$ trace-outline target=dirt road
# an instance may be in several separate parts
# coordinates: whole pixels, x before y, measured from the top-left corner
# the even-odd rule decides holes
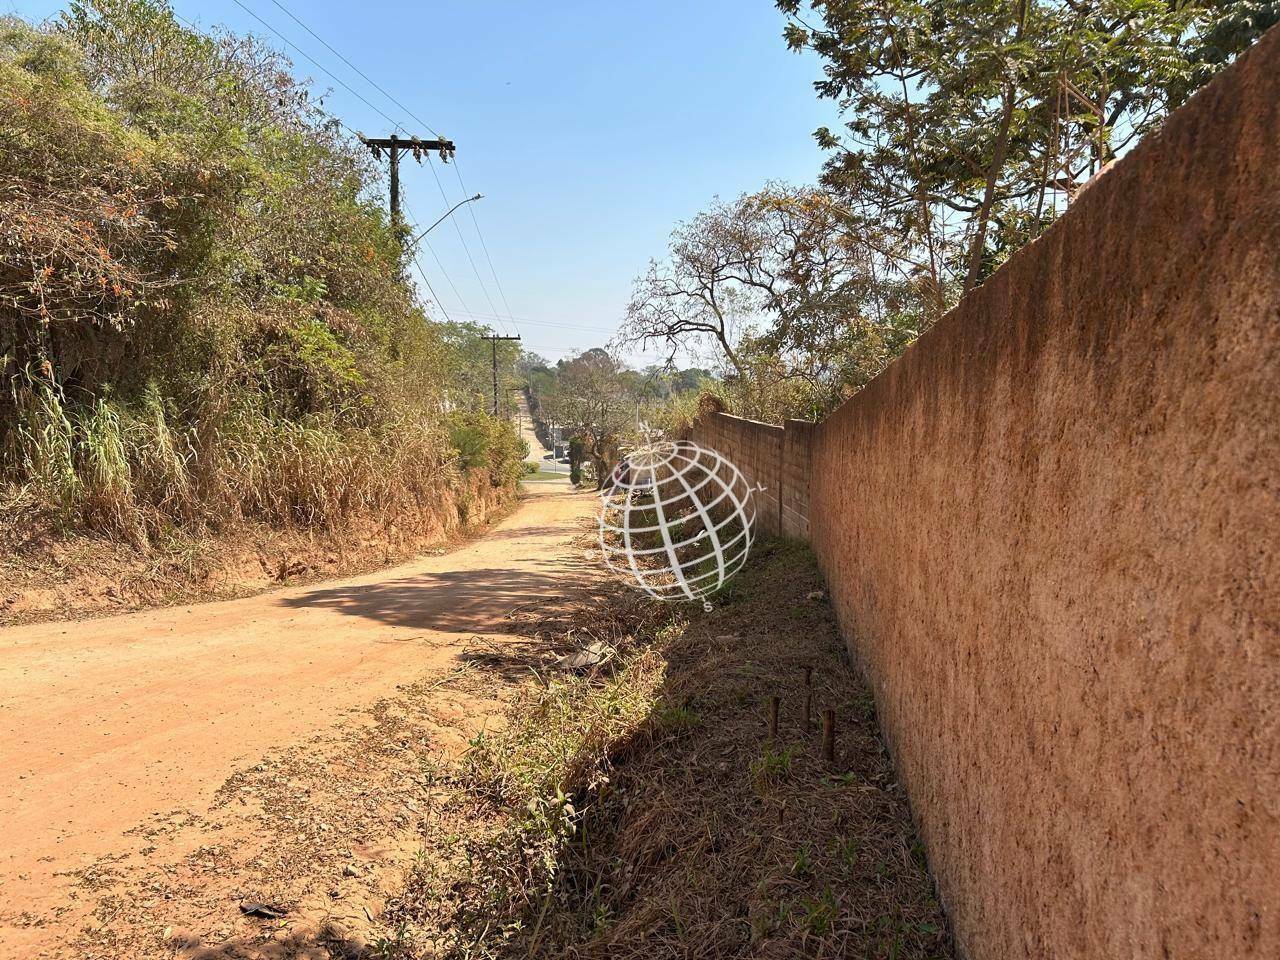
[[[517,425],[520,436],[528,443],[530,454],[526,461],[536,463],[541,471],[563,475],[564,481],[568,480],[570,466],[558,462],[554,459],[553,452],[543,445],[534,428],[534,424],[527,397],[522,391],[516,393],[517,413]],[[554,480],[534,482],[559,482]]]
[[[274,749],[300,742],[412,681],[448,673],[477,633],[499,644],[510,632],[504,617],[517,606],[558,594],[591,575],[591,566],[571,543],[593,506],[592,497],[545,485],[530,492],[519,510],[484,537],[454,551],[360,578],[290,589],[240,600],[151,611],[95,621],[41,624],[0,631],[0,957],[64,955],[68,935],[86,921],[87,899],[74,889],[86,869],[120,856],[140,827],[179,810],[205,811],[233,772],[249,768]]]

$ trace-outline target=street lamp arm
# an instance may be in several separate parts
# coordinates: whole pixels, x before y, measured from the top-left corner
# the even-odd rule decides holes
[[[420,233],[410,241],[409,246],[410,251],[418,242],[462,206],[468,203],[482,199],[482,194],[477,193],[476,195],[464,199],[458,202],[432,224]]]

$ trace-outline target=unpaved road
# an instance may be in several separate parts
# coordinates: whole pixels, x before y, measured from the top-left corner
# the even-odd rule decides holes
[[[569,465],[556,462],[553,456],[553,452],[545,447],[534,429],[534,424],[527,398],[521,390],[516,395],[518,431],[520,435],[529,445],[530,455],[526,462],[536,462],[542,471],[563,474],[563,480],[533,481],[553,483],[569,481]]]
[[[113,855],[149,819],[177,809],[205,809],[227,777],[283,745],[300,742],[348,713],[394,693],[398,684],[456,667],[460,651],[478,633],[500,641],[511,608],[560,593],[590,575],[590,566],[572,543],[595,498],[547,484],[530,492],[519,510],[480,539],[455,550],[361,578],[297,587],[239,600],[150,611],[93,621],[33,625],[0,629],[0,957],[63,955],[70,924],[85,920],[66,904],[76,872]]]

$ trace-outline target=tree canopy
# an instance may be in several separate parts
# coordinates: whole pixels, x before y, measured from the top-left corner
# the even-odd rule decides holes
[[[70,521],[139,540],[163,534],[170,524],[217,526],[241,518],[293,523],[331,523],[370,509],[418,511],[429,488],[450,470],[462,438],[471,449],[482,438],[484,466],[503,484],[519,470],[516,439],[505,423],[487,422],[492,360],[481,326],[448,323],[405,282],[404,236],[385,213],[380,172],[360,143],[328,114],[285,57],[250,38],[186,28],[163,0],[74,0],[63,15],[38,28],[14,17],[0,19],[0,381],[0,478],[18,499]]]
[[[814,133],[829,156],[816,186],[769,185],[729,202],[719,201],[673,230],[666,256],[651,263],[634,286],[621,342],[662,345],[670,355],[710,347],[732,407],[751,417],[820,416],[866,382],[1020,247],[1041,234],[1085,186],[1280,17],[1277,0],[977,0],[811,0],[777,0],[787,19],[783,40],[794,50],[813,50],[823,65],[814,93],[837,104],[843,123]]]

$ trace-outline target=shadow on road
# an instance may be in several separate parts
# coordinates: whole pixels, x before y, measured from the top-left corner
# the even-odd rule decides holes
[[[351,616],[398,626],[457,633],[518,633],[508,617],[522,607],[547,601],[589,582],[595,566],[582,559],[557,558],[540,563],[528,557],[542,569],[510,569],[487,567],[454,572],[428,573],[371,584],[320,588],[295,597],[282,598],[279,603],[290,608],[325,607]]]
[[[173,944],[180,957],[190,960],[297,960],[301,958],[324,958],[330,960],[368,960],[384,954],[377,953],[361,940],[350,938],[337,928],[328,926],[315,933],[294,933],[276,941],[247,937],[234,939],[217,945],[203,946],[198,941],[175,938]]]

